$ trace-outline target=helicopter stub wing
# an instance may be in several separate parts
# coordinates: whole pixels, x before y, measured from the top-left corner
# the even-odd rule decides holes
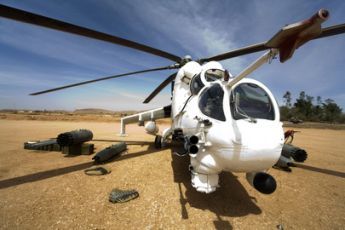
[[[328,19],[329,15],[328,11],[324,9],[321,9],[309,19],[299,22],[285,26],[266,43],[265,46],[271,48],[276,48],[279,50],[280,62],[284,62],[290,58],[291,58],[295,50],[310,40],[314,39],[321,34],[322,30],[321,25],[324,21]]]
[[[147,121],[154,121],[158,119],[161,119],[166,118],[171,116],[171,105],[168,105],[168,106],[146,111],[131,115],[121,118],[121,125],[120,136],[125,136],[126,134],[125,126],[128,124],[137,123],[139,123],[139,126],[144,126],[144,122]]]

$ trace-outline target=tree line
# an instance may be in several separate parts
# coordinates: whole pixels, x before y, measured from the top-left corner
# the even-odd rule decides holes
[[[312,96],[306,94],[305,91],[301,91],[298,98],[296,98],[295,103],[292,102],[292,95],[288,90],[283,96],[284,101],[284,105],[280,106],[281,116],[282,121],[294,120],[298,120],[318,122],[343,123],[345,123],[345,115],[342,111],[342,108],[337,105],[335,101],[329,98],[324,100],[319,96],[316,97],[316,99]]]

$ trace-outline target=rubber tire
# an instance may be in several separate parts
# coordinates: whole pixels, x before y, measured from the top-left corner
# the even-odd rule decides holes
[[[154,145],[156,149],[161,149],[162,147],[162,136],[158,135],[156,135]]]

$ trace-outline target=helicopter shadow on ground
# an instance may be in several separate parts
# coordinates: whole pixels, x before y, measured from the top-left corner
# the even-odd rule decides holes
[[[83,170],[93,165],[93,162],[88,162],[75,165],[74,165],[61,168],[53,169],[45,171],[38,172],[26,175],[13,178],[6,179],[0,181],[0,189],[9,188],[7,187],[17,186],[22,184],[34,182],[51,178],[74,172],[76,171]]]
[[[338,177],[343,178],[345,178],[345,173],[333,170],[321,168],[316,167],[308,165],[295,163],[295,166],[302,169],[307,170],[324,174]]]
[[[249,214],[255,214],[257,215],[261,213],[261,209],[255,204],[255,198],[250,196],[242,185],[232,173],[226,172],[221,173],[220,178],[220,187],[215,192],[208,194],[197,192],[195,188],[192,187],[189,169],[189,163],[190,161],[188,156],[180,157],[172,153],[172,166],[174,174],[174,182],[177,183],[180,195],[181,211],[182,219],[188,219],[188,213],[186,207],[186,203],[191,207],[204,210],[209,210],[215,214],[217,218],[214,222],[215,227],[218,229],[231,229],[230,222],[222,220],[221,216],[232,217],[236,217],[245,216]],[[182,184],[187,189],[184,195],[182,191]]]

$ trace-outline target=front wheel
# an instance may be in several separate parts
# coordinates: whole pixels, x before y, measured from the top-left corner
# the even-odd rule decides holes
[[[161,149],[162,147],[162,136],[158,135],[155,137],[155,141],[154,144],[156,149]]]

